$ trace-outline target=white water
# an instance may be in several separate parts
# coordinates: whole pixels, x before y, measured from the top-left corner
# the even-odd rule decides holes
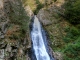
[[[31,32],[31,35],[33,46],[34,53],[36,57],[37,60],[50,60],[50,57],[46,49],[45,43],[47,42],[44,43],[44,40],[42,34],[42,33],[41,29],[42,31],[40,23],[37,17],[36,16],[34,17],[33,28]]]

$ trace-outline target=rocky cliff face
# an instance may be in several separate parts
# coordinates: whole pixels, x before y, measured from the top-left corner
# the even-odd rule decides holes
[[[5,40],[4,42],[5,38],[4,40],[5,36],[5,34],[7,31],[8,24],[9,20],[9,18],[7,14],[7,12],[8,14],[10,10],[6,8],[10,6],[8,5],[7,7],[7,3],[8,4],[6,0],[2,1],[4,0],[0,0],[0,59],[3,60],[4,58],[5,52],[4,48],[5,49],[7,45],[6,44]]]
[[[19,17],[18,16],[20,17],[21,13],[20,12],[24,12],[26,10],[23,10],[19,12],[19,11],[16,10],[21,10],[18,8],[22,7],[22,4],[20,0],[0,0],[0,60],[16,60],[14,59],[21,60],[19,59],[24,60],[29,60],[27,53],[28,49],[30,49],[30,45],[29,42],[30,44],[29,38],[29,34],[27,33],[28,29],[27,28],[26,34],[22,37],[20,38],[18,38],[24,34],[21,34],[21,25],[18,24],[20,23],[16,23],[17,21],[18,20],[18,21],[21,20],[17,18]],[[25,15],[23,14],[24,16],[28,16],[25,14]],[[26,21],[23,17],[24,20],[21,21]]]
[[[6,10],[6,9],[8,6],[4,8],[4,6],[6,6],[7,4],[6,1],[3,2],[3,0],[0,0],[0,40],[1,38],[4,38],[4,35],[6,32],[7,31],[7,28],[6,29],[9,19],[6,13],[9,13],[9,10]],[[3,5],[5,3],[5,5]],[[6,11],[5,11],[6,10]]]
[[[47,31],[49,35],[50,39],[50,45],[54,52],[53,52],[55,59],[62,60],[63,60],[63,53],[59,52],[56,50],[58,47],[62,47],[64,45],[63,38],[66,34],[65,30],[65,26],[66,28],[69,24],[69,23],[65,21],[63,17],[60,16],[64,16],[64,8],[62,6],[64,2],[63,0],[61,3],[61,0],[57,0],[56,2],[48,6],[50,7],[41,9],[37,15],[37,16],[42,24],[43,24],[44,27]]]
[[[25,6],[24,7],[24,3],[22,6],[22,1],[20,0],[0,0],[0,60],[16,60],[14,59],[19,60],[30,60],[29,56],[28,58],[28,53],[31,47],[31,42],[29,36],[29,29],[27,29],[25,28],[29,28],[30,27],[26,27],[30,24],[25,25],[27,24],[25,23],[29,23],[29,22],[26,16],[28,15],[31,19],[33,15],[34,15],[32,11],[31,10],[29,5]],[[50,46],[52,47],[53,51],[55,50],[55,47],[60,47],[65,44],[64,43],[62,40],[62,36],[63,38],[66,34],[64,30],[65,27],[69,25],[68,24],[66,21],[65,22],[63,18],[59,17],[59,15],[57,14],[64,15],[64,11],[63,13],[64,9],[60,6],[65,2],[63,0],[61,3],[61,0],[56,0],[58,1],[50,5],[49,6],[49,7],[41,9],[37,15],[37,16],[42,24],[49,34],[50,38]],[[54,52],[53,53],[55,58],[59,60],[63,60],[63,55],[62,53],[57,51],[58,52]],[[49,0],[50,3],[53,0]],[[24,31],[26,29],[27,30],[26,32]],[[41,2],[43,1],[41,0],[40,0]],[[27,14],[24,13],[28,12],[27,13]]]

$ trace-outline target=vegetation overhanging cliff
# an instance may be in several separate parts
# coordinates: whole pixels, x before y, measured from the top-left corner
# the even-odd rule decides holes
[[[51,0],[0,0],[0,57],[2,60],[4,59],[9,60],[13,59],[22,60],[30,59],[26,53],[28,54],[28,52],[31,46],[30,44],[31,44],[29,36],[29,24],[31,16],[33,16],[33,15],[32,11],[29,16],[28,13],[25,12],[27,11],[25,7],[28,6],[30,12],[32,10],[36,15],[37,13],[37,16],[40,20],[44,27],[48,33],[50,38],[50,45],[54,52],[53,53],[55,58],[59,60],[80,60],[80,52],[79,54],[80,50],[80,34],[79,29],[80,31],[80,26],[79,22],[80,23],[79,19],[80,13],[80,1],[78,0],[74,1],[76,0],[53,0],[55,1]],[[30,15],[30,19],[29,17]]]

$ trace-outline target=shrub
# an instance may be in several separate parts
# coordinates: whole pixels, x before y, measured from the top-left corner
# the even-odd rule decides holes
[[[80,22],[79,18],[80,20],[80,0],[67,0],[67,3],[65,3],[65,13],[67,20],[73,24],[79,24]]]
[[[68,43],[72,41],[75,41],[80,35],[79,29],[75,28],[77,27],[71,26],[73,27],[68,27],[65,29],[66,33],[67,33],[65,37],[63,38],[64,42]]]
[[[74,43],[76,44],[73,43],[68,45],[67,45],[65,49],[64,48],[65,58],[66,56],[65,60],[69,59],[73,60],[74,57],[74,60],[77,58],[78,59],[80,59],[80,57],[77,57],[80,55],[79,51],[80,53],[80,43]]]
[[[37,7],[35,11],[34,9],[34,14],[37,14],[38,13],[40,9],[44,7],[44,4],[40,3],[39,0],[36,0]]]
[[[22,4],[20,0],[18,0],[20,4],[21,5],[13,4],[13,3],[10,5],[11,11],[9,15],[10,16],[9,19],[10,17],[10,22],[13,24],[19,25],[20,27],[20,36],[21,34],[24,35],[20,37],[24,37],[28,29],[29,18],[26,13],[23,7],[22,8]]]

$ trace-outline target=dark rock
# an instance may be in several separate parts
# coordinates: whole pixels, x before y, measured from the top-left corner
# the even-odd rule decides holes
[[[5,22],[2,24],[2,28],[1,29],[3,33],[6,33],[7,29],[7,26],[8,22],[9,21]]]
[[[0,49],[5,49],[7,45],[8,44],[0,44]]]

